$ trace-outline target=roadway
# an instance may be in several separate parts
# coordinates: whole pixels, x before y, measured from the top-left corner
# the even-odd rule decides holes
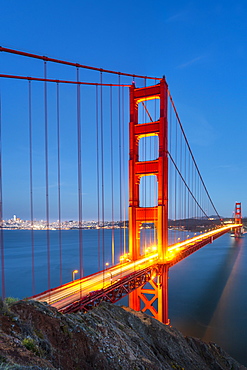
[[[134,272],[138,272],[152,266],[154,267],[159,264],[157,249],[153,247],[149,250],[147,254],[136,261],[129,260],[129,256],[127,255],[121,257],[122,262],[114,266],[108,268],[104,270],[80,279],[71,282],[34,296],[30,298],[42,302],[46,302],[59,310],[64,308],[81,299],[90,295],[95,296],[95,293],[107,289],[112,285],[114,288],[114,284],[124,278],[131,274],[134,276]],[[218,237],[241,225],[237,224],[233,224],[224,226],[208,232],[183,241],[179,242],[168,247],[165,263],[169,264],[171,266],[203,246],[211,242]]]
[[[107,288],[124,277],[136,271],[139,271],[158,263],[158,252],[155,253],[151,253],[135,262],[128,261],[124,261],[114,266],[99,272],[52,289],[43,293],[37,295],[31,298],[42,302],[46,302],[56,308],[60,309],[67,306],[76,301],[80,300],[81,298],[101,290]]]

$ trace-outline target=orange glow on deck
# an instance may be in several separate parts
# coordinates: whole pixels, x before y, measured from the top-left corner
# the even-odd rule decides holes
[[[146,255],[135,261],[131,261],[128,253],[120,257],[120,263],[114,266],[109,267],[104,270],[83,278],[71,282],[35,296],[32,298],[39,301],[46,301],[51,305],[59,309],[67,306],[77,300],[99,290],[105,289],[121,279],[133,273],[144,269],[148,267],[154,267],[160,264],[156,245],[151,245],[146,251]],[[166,259],[168,265],[179,253],[192,245],[199,243],[205,239],[212,237],[217,237],[217,234],[220,234],[242,226],[241,224],[231,224],[219,228],[177,243],[168,247]],[[152,274],[152,280],[157,276],[158,272],[154,270]],[[164,262],[160,261],[162,265]]]
[[[186,247],[194,245],[199,242],[210,237],[214,238],[218,234],[223,232],[227,232],[234,228],[238,228],[242,226],[243,225],[237,224],[229,224],[231,225],[223,226],[221,227],[199,235],[174,244],[168,247],[166,259],[167,261],[171,261],[178,253],[185,249],[186,249]]]

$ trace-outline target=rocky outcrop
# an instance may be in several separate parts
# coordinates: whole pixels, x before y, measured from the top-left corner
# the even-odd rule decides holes
[[[217,370],[226,369],[246,369],[214,343],[207,344],[198,339],[183,336],[177,329],[164,325],[141,312],[136,312],[128,308],[122,308],[106,303],[85,314],[81,313],[64,315],[48,305],[33,301],[21,301],[8,305],[1,301],[0,306],[0,369],[51,369],[72,370],[81,369],[85,370],[98,369],[116,370],[121,369],[128,370],[147,369],[151,370],[170,369],[200,370],[213,369]]]

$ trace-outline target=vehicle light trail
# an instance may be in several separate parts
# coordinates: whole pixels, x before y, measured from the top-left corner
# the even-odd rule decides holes
[[[176,252],[176,251],[180,251],[191,245],[195,244],[205,239],[212,237],[217,236],[217,234],[221,234],[223,232],[227,232],[234,228],[238,228],[242,226],[243,225],[237,224],[229,224],[231,225],[224,226],[199,235],[188,239],[184,241],[176,243],[168,247],[168,253],[167,258],[169,258],[169,254]]]
[[[58,309],[79,299],[83,296],[90,294],[90,292],[103,289],[109,287],[113,283],[126,276],[132,273],[153,265],[154,261],[158,261],[158,253],[156,252],[142,258],[137,261],[133,262],[125,262],[83,278],[45,292],[35,296],[31,298],[42,302],[46,302]]]
[[[52,289],[31,297],[32,299],[50,304],[58,309],[61,309],[83,298],[102,290],[107,289],[111,286],[114,288],[115,283],[131,275],[135,276],[134,272],[139,273],[149,267],[154,267],[160,264],[157,251],[150,253],[135,261],[128,260],[124,263],[124,258],[130,258],[127,254],[119,258],[123,262],[99,272]],[[204,245],[211,242],[219,236],[233,229],[243,226],[239,224],[231,224],[210,231],[172,245],[168,247],[166,259],[166,263],[173,265],[179,254],[184,253],[181,259],[186,257],[189,253],[186,254],[192,247],[199,246],[198,249]],[[156,249],[153,247],[149,249]],[[191,253],[197,249],[194,249]]]

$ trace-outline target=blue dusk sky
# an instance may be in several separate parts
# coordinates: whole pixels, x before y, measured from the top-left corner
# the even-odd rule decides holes
[[[133,0],[117,1],[52,0],[32,1],[9,0],[0,2],[1,21],[0,26],[1,46],[102,68],[135,74],[159,77],[165,76],[174,101],[197,163],[212,199],[219,213],[226,217],[231,216],[236,201],[242,202],[243,214],[247,216],[247,163],[246,159],[247,133],[247,29],[246,25],[247,13],[247,4],[245,0],[169,1],[137,1]],[[18,169],[10,182],[14,186],[12,195],[9,193],[11,186],[3,184],[4,218],[12,217],[15,213],[22,218],[30,218],[25,212],[25,198],[18,197],[18,189],[22,187],[18,182]],[[5,139],[12,143],[11,151],[14,157],[16,140],[24,135],[23,130],[13,130],[10,136],[3,130],[3,157]],[[12,112],[22,108],[16,106],[14,97],[11,109],[6,109],[4,101],[5,81],[1,86],[3,113],[3,125],[9,111],[9,122]],[[0,53],[0,70],[6,72],[8,59],[4,59]],[[70,209],[72,204],[63,203],[63,213],[68,206],[68,217],[77,218]],[[64,169],[68,164],[70,158],[64,158]],[[12,154],[8,154],[3,160],[9,161]],[[6,175],[8,165],[2,167]],[[23,140],[23,149],[28,142]],[[33,68],[30,63],[30,75]],[[54,180],[50,179],[51,187]],[[8,67],[13,62],[11,58]],[[37,213],[37,219],[42,217]],[[35,149],[38,149],[38,140]]]

